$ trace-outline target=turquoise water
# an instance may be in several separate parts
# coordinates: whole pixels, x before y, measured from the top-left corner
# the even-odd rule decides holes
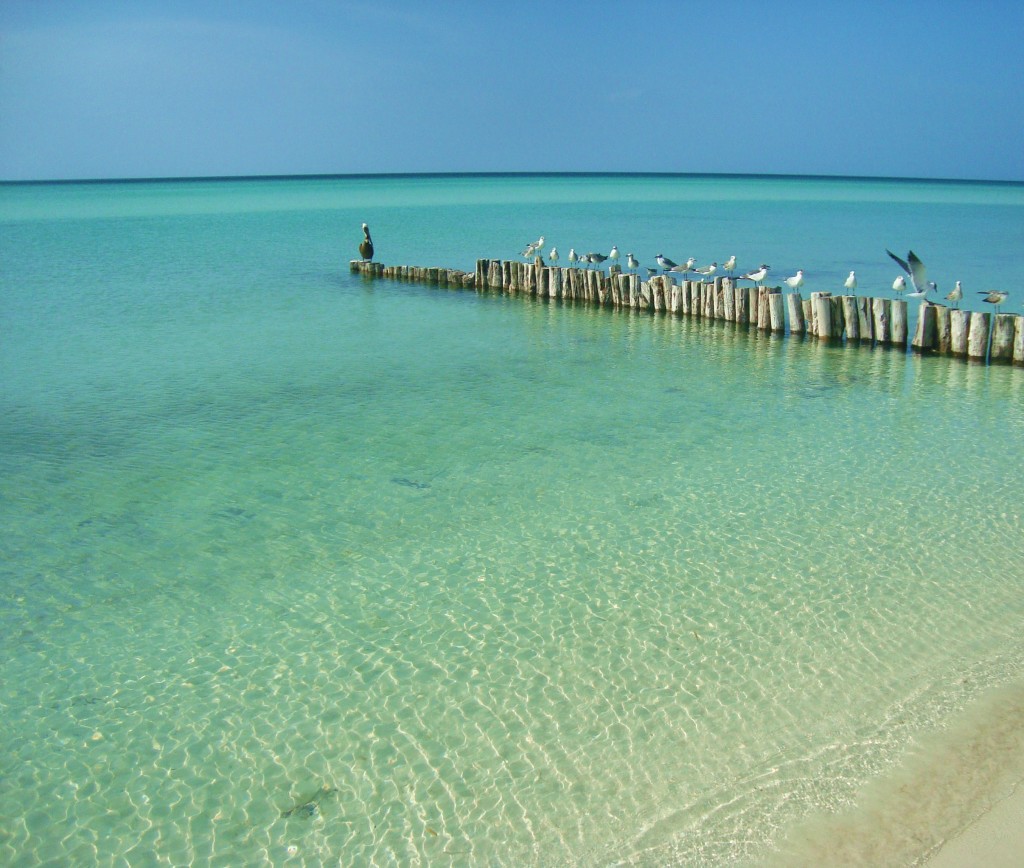
[[[982,757],[1002,757],[1021,710],[985,701],[1024,682],[1023,374],[1015,369],[770,337],[711,323],[361,280],[347,272],[366,219],[383,262],[471,268],[477,256],[510,257],[542,232],[563,251],[618,246],[648,260],[657,252],[806,268],[810,290],[858,270],[865,291],[893,280],[882,248],[915,249],[941,284],[1008,272],[1024,238],[1024,186],[794,179],[474,177],[338,179],[1,187],[0,494],[2,516],[0,860],[6,863],[343,864],[758,864],[789,844],[792,829],[825,828],[834,811],[862,809],[930,738],[967,718]],[[899,808],[908,828],[946,834],[985,804],[956,777],[935,798]],[[872,853],[921,853],[930,839],[867,828]]]

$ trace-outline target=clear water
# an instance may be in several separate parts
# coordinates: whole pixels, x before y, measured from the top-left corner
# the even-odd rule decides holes
[[[786,179],[513,177],[336,179],[0,187],[0,325],[0,645],[0,860],[6,863],[387,864],[714,864],[762,861],[790,845],[796,829],[825,828],[832,813],[893,797],[882,783],[954,721],[973,720],[973,757],[1002,757],[1024,714],[984,698],[1024,683],[1024,470],[1024,371],[757,335],[717,324],[362,280],[347,271],[366,219],[383,262],[471,268],[477,256],[510,256],[542,232],[558,246],[700,256],[804,267],[812,290],[857,268],[864,288],[892,283],[883,247],[916,249],[938,279],[1006,273],[1024,240],[1024,186]],[[985,789],[964,797],[972,763],[924,803],[890,809],[941,836],[983,804]],[[906,839],[864,821],[870,852],[905,858]]]

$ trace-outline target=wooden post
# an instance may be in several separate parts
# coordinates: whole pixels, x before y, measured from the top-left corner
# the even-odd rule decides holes
[[[902,299],[894,299],[891,304],[891,343],[901,345],[905,350],[907,345],[908,326],[907,325],[907,301]]]
[[[747,288],[748,298],[749,324],[755,327],[758,323],[759,299],[759,288],[755,286]]]
[[[794,335],[800,334],[801,336],[805,331],[805,320],[803,314],[802,298],[800,292],[792,292],[787,295],[786,300],[789,318],[789,324],[790,333]]]
[[[785,303],[780,288],[776,287],[769,290],[768,297],[770,327],[772,332],[785,333]]]
[[[702,317],[712,319],[714,318],[715,302],[713,287],[712,285],[699,284],[699,289],[702,296]]]
[[[858,340],[860,336],[859,327],[860,320],[857,305],[858,297],[852,296],[842,296],[843,312],[847,341]]]
[[[690,293],[691,301],[691,315],[699,318],[703,316],[703,302],[702,285],[694,281],[687,281],[687,285]]]
[[[871,341],[874,336],[870,299],[863,296],[858,296],[856,300],[859,338],[862,341]]]
[[[722,290],[724,301],[724,318],[728,321],[736,322],[736,305],[734,288],[732,280],[727,279],[722,280]]]
[[[936,350],[942,354],[948,354],[951,350],[951,312],[948,307],[935,307],[936,315]]]
[[[685,284],[681,286],[672,283],[669,309],[672,314],[679,315],[683,312],[683,308],[685,296]]]
[[[966,356],[968,351],[968,338],[971,316],[970,311],[956,309],[950,311],[951,329],[951,353],[956,356]]]
[[[714,279],[712,292],[714,297],[714,317],[721,320],[725,318],[725,305],[723,283],[724,278],[720,277]]]
[[[879,298],[872,298],[873,331],[875,341],[882,343],[889,343],[891,335],[890,324],[890,318],[891,304],[889,299]]]
[[[995,315],[992,337],[990,357],[991,361],[1008,363],[1012,361],[1013,352],[1015,315],[1000,313]]]
[[[841,340],[844,334],[845,324],[844,311],[842,298],[837,296],[832,296],[830,302],[832,318],[831,327],[831,335],[833,339]]]
[[[671,290],[671,286],[669,283],[672,279],[666,276],[662,276],[652,279],[653,301],[653,307],[655,311],[664,311],[666,308],[666,289]]]
[[[813,324],[815,337],[826,340],[832,340],[832,307],[830,294],[817,292],[811,295],[813,310]]]
[[[990,332],[991,314],[979,312],[972,312],[970,316],[970,324],[968,334],[967,351],[968,359],[983,360],[987,358]]]
[[[549,298],[554,299],[560,298],[562,294],[561,281],[561,271],[557,268],[547,268],[546,270],[548,277],[548,294]]]
[[[1024,365],[1024,316],[1017,316],[1016,319],[1014,333],[1014,343],[1012,359],[1014,364],[1019,365]]]
[[[935,349],[937,344],[937,325],[936,308],[926,301],[922,301],[919,308],[918,317],[912,344],[913,349],[923,352]]]
[[[746,325],[749,323],[749,295],[744,288],[735,285],[733,290],[735,305],[735,312],[734,321],[739,324]],[[735,283],[731,279],[729,283]]]

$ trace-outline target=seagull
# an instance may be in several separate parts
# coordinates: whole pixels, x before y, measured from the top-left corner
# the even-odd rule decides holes
[[[568,261],[571,267],[576,265],[579,260],[574,248],[570,248],[568,256]]]
[[[857,281],[855,271],[851,271],[844,284],[844,288],[855,294],[857,286]]]
[[[619,251],[616,245],[613,245],[609,254],[608,259],[610,259],[612,265],[617,265],[619,261]]]
[[[639,268],[639,264],[638,260],[634,257],[633,253],[627,253],[627,267],[632,273],[636,273],[637,269]]]
[[[985,292],[980,292],[977,294],[985,296],[981,301],[995,305],[995,309],[996,313],[999,313],[999,307],[1007,298],[1009,294],[1007,291],[997,290],[992,290]]]
[[[758,286],[765,278],[771,267],[763,263],[759,269],[746,273],[737,279],[748,279],[753,281]]]
[[[552,265],[556,264],[559,258],[557,247],[552,247],[549,254],[549,259]]]
[[[963,295],[961,281],[956,281],[954,288],[946,295],[945,299],[953,303],[958,307],[959,303],[962,299]]]
[[[671,270],[677,267],[677,263],[676,263],[659,253],[656,257],[657,264],[665,271]]]
[[[798,291],[802,286],[804,282],[804,274],[802,270],[797,270],[796,274],[790,277],[784,279],[784,281],[789,288],[794,292]]]
[[[359,245],[359,253],[364,261],[371,261],[374,255],[374,247],[371,238],[369,229],[367,224],[363,222],[362,229],[365,238]]]
[[[906,282],[905,278],[901,275],[896,278],[893,283],[892,288],[894,292],[899,293],[903,293],[906,287]]]
[[[717,261],[708,266],[693,269],[695,273],[700,274],[704,278],[709,278],[713,276],[717,269]]]
[[[927,285],[924,289],[920,289],[908,294],[908,297],[913,298],[926,298],[927,292],[933,291],[937,292],[937,286],[935,282],[929,281]]]
[[[645,267],[645,270],[649,279],[657,274],[657,270],[649,267]]]
[[[602,254],[595,252],[591,252],[586,255],[588,261],[593,264],[600,266],[608,257]]]
[[[731,255],[725,262],[723,265],[723,269],[731,276],[735,269],[736,265],[736,255]]]
[[[911,250],[908,254],[907,262],[903,260],[887,249],[886,250],[887,254],[897,263],[910,278],[911,283],[915,291],[927,291],[928,280],[925,267],[922,261]]]

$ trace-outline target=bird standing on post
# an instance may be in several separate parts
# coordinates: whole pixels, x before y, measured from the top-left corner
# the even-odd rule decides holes
[[[999,307],[1007,298],[1009,294],[1007,291],[997,290],[992,290],[985,292],[977,293],[985,297],[981,301],[994,305],[996,313],[999,313]]]
[[[630,272],[635,274],[639,266],[639,262],[632,253],[627,253],[627,266]]]
[[[608,257],[611,261],[611,265],[619,265],[619,260],[620,254],[618,249],[616,245],[613,245],[610,252]]]
[[[725,262],[723,265],[723,270],[727,272],[731,277],[736,267],[736,255],[731,255]]]
[[[854,294],[857,287],[857,281],[855,271],[851,271],[844,283],[844,288]]]
[[[770,266],[766,264],[762,264],[759,268],[743,275],[739,279],[744,279],[753,281],[756,285],[760,286],[770,270]]]
[[[906,283],[905,278],[901,275],[896,278],[893,283],[892,288],[894,292],[899,293],[903,293],[906,287]]]
[[[785,278],[784,281],[791,291],[796,292],[801,288],[804,282],[804,275],[803,271],[798,269],[795,275]]]
[[[362,227],[364,238],[359,247],[359,251],[360,255],[364,261],[372,261],[374,254],[374,247],[371,238],[369,229],[367,224],[363,222]]]
[[[956,281],[954,288],[946,296],[946,300],[947,300],[953,303],[958,307],[959,303],[962,299],[963,295],[961,281]]]

